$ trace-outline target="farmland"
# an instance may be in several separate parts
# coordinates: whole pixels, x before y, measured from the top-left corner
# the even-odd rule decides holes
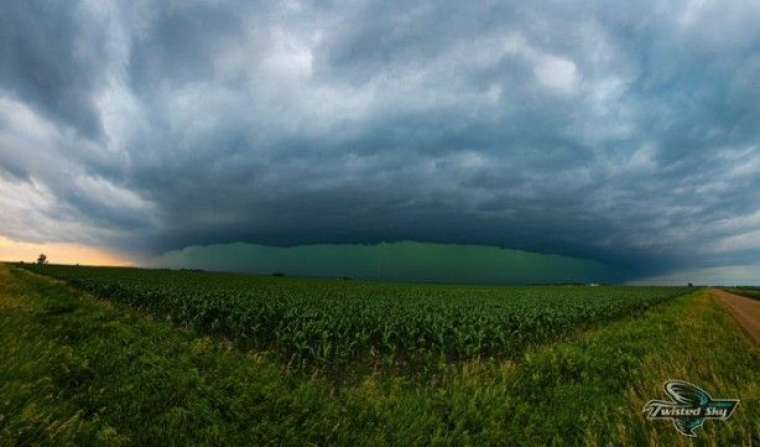
[[[760,350],[749,344],[732,319],[706,289],[602,287],[489,287],[371,283],[348,281],[264,277],[194,272],[49,266],[21,268],[0,264],[0,439],[0,445],[627,445],[690,445],[667,421],[647,421],[641,409],[648,400],[661,397],[663,382],[674,377],[702,385],[717,397],[742,398],[740,408],[730,420],[707,422],[695,445],[752,445],[760,435],[760,372]],[[510,334],[503,343],[491,324]]]
[[[748,287],[741,287],[727,288],[726,290],[731,293],[755,299],[760,301],[760,288],[756,287]]]
[[[358,360],[380,366],[401,366],[411,363],[433,366],[436,362],[496,357],[513,357],[523,352],[526,347],[555,339],[574,330],[628,315],[640,313],[651,306],[688,292],[683,288],[585,287],[581,286],[543,287],[487,287],[381,283],[289,278],[259,277],[231,274],[179,271],[33,265],[26,268],[62,280],[98,296],[123,302],[162,319],[234,340],[244,346],[275,351],[291,365],[335,366]]]

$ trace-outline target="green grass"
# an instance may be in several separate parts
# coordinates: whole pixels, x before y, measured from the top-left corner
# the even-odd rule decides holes
[[[760,300],[760,288],[756,287],[736,287],[734,288],[727,288],[725,289],[727,292],[739,295],[758,300]]]
[[[151,318],[123,304],[95,299],[63,284],[25,272],[0,266],[0,405],[0,445],[443,445],[689,445],[688,440],[677,434],[669,422],[643,420],[642,406],[649,399],[662,398],[662,384],[669,378],[688,380],[706,388],[715,397],[734,397],[743,399],[734,417],[727,422],[707,421],[695,445],[749,445],[760,438],[760,351],[750,345],[716,301],[703,291],[659,304],[644,313],[568,337],[563,341],[534,347],[512,360],[475,360],[442,364],[437,374],[422,383],[413,378],[376,371],[351,384],[335,384],[318,371],[292,370],[269,355],[240,351],[230,343]]]

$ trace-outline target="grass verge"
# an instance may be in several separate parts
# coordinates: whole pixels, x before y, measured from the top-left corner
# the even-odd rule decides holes
[[[421,384],[403,376],[372,373],[356,384],[340,386],[314,375],[288,371],[280,364],[258,354],[242,352],[225,343],[152,320],[126,306],[97,300],[54,281],[0,266],[0,445],[36,444],[75,445],[331,445],[688,445],[693,442],[678,435],[668,421],[647,422],[641,410],[648,399],[662,398],[662,385],[669,378],[688,380],[706,388],[713,396],[743,399],[735,415],[727,422],[707,421],[694,445],[751,445],[760,441],[760,351],[748,344],[731,319],[706,292],[681,297],[652,309],[640,317],[622,320],[565,341],[533,349],[515,361],[470,362],[443,367],[440,374]]]
[[[760,300],[760,288],[754,287],[739,287],[735,288],[727,288],[725,289],[727,292],[757,300]]]

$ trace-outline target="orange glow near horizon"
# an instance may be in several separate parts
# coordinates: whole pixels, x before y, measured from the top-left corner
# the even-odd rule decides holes
[[[39,244],[13,241],[0,235],[0,261],[15,262],[21,261],[28,262],[35,262],[40,253],[44,253],[50,263],[59,264],[104,265],[111,266],[129,266],[134,264],[129,261],[105,250],[79,244],[65,243],[47,243]]]

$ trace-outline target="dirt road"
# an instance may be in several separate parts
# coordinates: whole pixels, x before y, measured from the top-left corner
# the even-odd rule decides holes
[[[760,345],[760,300],[756,300],[732,294],[719,289],[710,289],[711,293],[718,298],[734,317],[745,332],[752,339],[756,345]]]

